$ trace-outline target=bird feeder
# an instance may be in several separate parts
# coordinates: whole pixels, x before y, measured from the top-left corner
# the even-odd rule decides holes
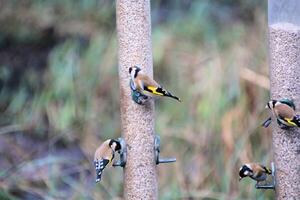
[[[270,74],[270,85],[271,99],[279,99],[286,98],[291,99],[294,101],[296,109],[296,113],[299,113],[300,103],[300,0],[268,0],[268,15],[269,37],[269,52]],[[272,123],[273,143],[273,147],[275,164],[277,169],[276,174],[276,195],[277,199],[299,199],[300,193],[300,128],[295,128],[284,130],[277,126],[276,123]]]

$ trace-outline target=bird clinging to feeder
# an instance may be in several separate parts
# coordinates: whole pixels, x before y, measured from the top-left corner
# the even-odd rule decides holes
[[[173,95],[168,91],[166,90],[154,80],[142,72],[141,68],[140,68],[136,66],[129,68],[129,72],[131,79],[131,83],[132,89],[138,91],[138,92],[146,97],[157,97],[162,96],[169,97],[175,99],[180,102],[181,102],[180,98],[177,97]]]
[[[267,175],[270,174],[272,174],[272,170],[260,164],[256,163],[246,163],[248,164],[244,164],[239,170],[239,180],[240,180],[246,177],[249,177],[254,180],[258,182],[263,181],[264,181],[267,179]]]
[[[269,108],[274,116],[276,117],[278,125],[280,126],[280,128],[286,129],[290,127],[300,127],[300,115],[297,115],[295,112],[295,107],[294,102],[288,99],[283,99],[281,100],[272,100],[267,103],[266,108]],[[269,117],[261,126],[268,127],[271,122],[271,117]]]
[[[115,155],[115,151],[116,152],[121,150],[121,145],[119,141],[112,139],[108,139],[97,148],[94,155],[94,164],[96,172],[96,182],[98,182],[100,181],[102,176],[102,172],[107,165],[111,163]]]

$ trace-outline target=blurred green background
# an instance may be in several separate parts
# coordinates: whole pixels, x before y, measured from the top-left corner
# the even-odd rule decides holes
[[[122,168],[106,169],[101,184],[95,184],[92,160],[94,151],[106,138],[117,138],[121,134],[118,84],[115,3],[110,0],[1,0],[0,5],[0,132],[0,199],[122,199]],[[176,156],[177,163],[158,166],[160,199],[274,199],[273,191],[255,190],[253,181],[246,179],[238,183],[238,170],[242,163],[256,161],[268,165],[272,160],[271,130],[258,127],[266,115],[264,106],[268,99],[269,93],[267,53],[267,28],[266,1],[254,0],[158,0],[151,2],[153,54],[155,79],[183,100],[181,104],[169,99],[156,100],[156,131],[160,134],[162,141],[162,156]]]

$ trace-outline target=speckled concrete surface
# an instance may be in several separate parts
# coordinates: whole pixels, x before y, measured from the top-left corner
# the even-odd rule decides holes
[[[274,99],[289,98],[293,99],[296,106],[296,110],[300,115],[300,28],[291,24],[281,23],[279,24],[274,24],[269,27],[270,57],[270,69],[271,91],[271,98]],[[300,128],[295,128],[288,130],[283,130],[278,127],[276,123],[273,123],[273,147],[275,163],[277,169],[276,176],[277,183],[276,192],[277,199],[300,199]]]
[[[129,67],[135,65],[139,65],[145,73],[151,77],[153,76],[152,61],[151,32],[150,0],[116,0],[117,22],[117,27],[119,51],[119,66],[121,109],[121,117],[123,136],[126,139],[128,156],[124,176],[124,199],[158,199],[157,178],[157,174],[154,156],[154,103],[152,100],[143,106],[137,104],[132,101],[130,94],[129,79]]]

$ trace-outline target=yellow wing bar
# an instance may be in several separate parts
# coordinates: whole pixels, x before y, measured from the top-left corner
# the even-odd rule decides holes
[[[293,126],[297,126],[298,125],[291,120],[293,119],[285,118],[283,119],[289,124]]]
[[[157,87],[151,86],[147,86],[146,88],[148,89],[146,90],[152,93],[158,95],[163,96],[166,94],[157,91]]]

